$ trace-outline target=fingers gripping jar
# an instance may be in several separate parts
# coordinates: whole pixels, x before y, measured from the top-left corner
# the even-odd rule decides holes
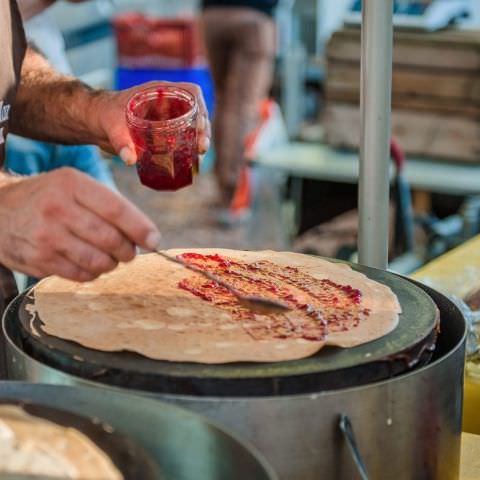
[[[198,171],[197,126],[198,107],[196,99],[190,92],[181,88],[172,86],[158,86],[146,88],[134,94],[128,102],[126,112],[127,124],[135,146],[138,159],[137,164],[137,171],[142,184],[156,190],[168,190],[173,191],[192,184],[193,177]]]

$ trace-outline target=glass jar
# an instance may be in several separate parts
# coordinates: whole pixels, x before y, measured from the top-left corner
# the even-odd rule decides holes
[[[198,172],[197,125],[198,107],[196,99],[189,91],[173,86],[157,86],[146,88],[137,92],[129,99],[126,110],[126,121],[138,155],[137,171],[142,184],[156,190],[176,190],[192,184],[194,174]]]

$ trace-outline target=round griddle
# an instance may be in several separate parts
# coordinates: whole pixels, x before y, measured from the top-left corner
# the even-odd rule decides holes
[[[24,293],[11,304],[5,316],[6,334],[26,353],[42,363],[70,374],[101,383],[123,387],[161,393],[216,396],[247,396],[295,394],[362,385],[385,379],[405,372],[428,362],[434,349],[438,331],[439,315],[435,304],[428,294],[408,280],[391,273],[357,265],[350,265],[356,270],[367,275],[371,279],[389,286],[398,298],[403,310],[397,328],[389,334],[379,339],[354,348],[325,347],[316,354],[304,359],[275,363],[236,363],[213,365],[156,361],[131,352],[102,352],[86,348],[74,342],[54,337],[43,333],[41,319],[37,317],[32,321],[26,307],[33,302],[31,295]],[[32,323],[34,329],[41,335],[32,335]]]
[[[107,455],[125,479],[136,479],[155,480],[160,477],[155,463],[143,449],[124,435],[118,433],[110,426],[97,419],[88,418],[68,411],[43,404],[20,400],[4,399],[0,398],[0,405],[13,405],[21,407],[26,413],[32,416],[43,419],[63,427],[74,428],[86,436],[102,451]]]

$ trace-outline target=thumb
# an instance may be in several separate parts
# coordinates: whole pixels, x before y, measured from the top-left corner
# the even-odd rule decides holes
[[[118,154],[121,159],[125,164],[130,166],[135,164],[137,160],[137,156],[135,150],[135,149],[130,146],[125,146],[120,149]]]
[[[137,159],[136,149],[126,125],[119,125],[111,129],[109,133],[109,138],[111,145],[113,149],[120,157],[124,163],[128,165],[132,165],[136,163]]]

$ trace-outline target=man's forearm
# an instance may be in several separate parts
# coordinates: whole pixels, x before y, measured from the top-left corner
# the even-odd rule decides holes
[[[99,134],[94,111],[99,111],[94,106],[95,102],[101,101],[101,97],[109,94],[93,90],[75,78],[57,73],[41,55],[32,49],[28,49],[22,69],[21,80],[12,113],[11,131],[20,135],[39,140],[70,144],[79,143],[97,143]]]

